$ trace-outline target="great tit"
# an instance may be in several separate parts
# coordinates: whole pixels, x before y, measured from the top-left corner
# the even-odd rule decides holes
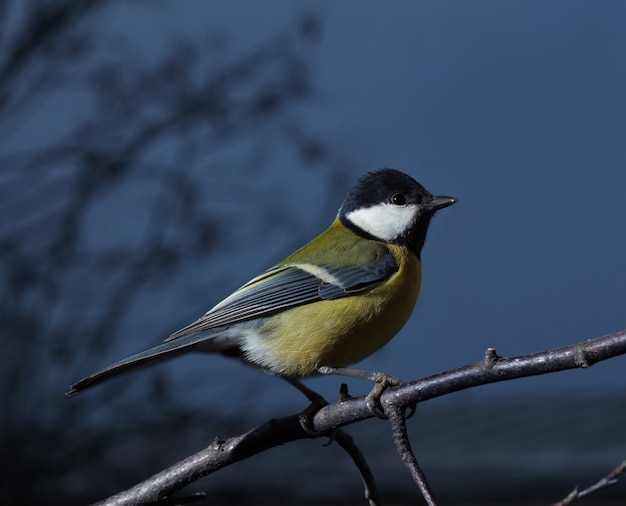
[[[161,344],[115,363],[76,382],[66,393],[68,397],[120,373],[190,351],[213,352],[236,357],[271,374],[285,378],[314,401],[320,397],[297,379],[318,374],[340,374],[367,378],[379,383],[378,398],[391,377],[346,368],[368,356],[387,343],[403,326],[410,316],[418,297],[421,283],[421,267],[420,256],[429,224],[435,212],[457,202],[454,197],[434,196],[410,176],[396,170],[386,168],[369,172],[360,177],[343,202],[334,221],[327,230],[278,264],[250,281],[212,308],[198,320],[172,334]]]

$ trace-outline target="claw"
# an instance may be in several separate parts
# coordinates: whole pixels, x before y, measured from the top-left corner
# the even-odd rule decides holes
[[[380,402],[380,398],[383,392],[390,386],[397,386],[401,384],[401,380],[395,378],[383,373],[374,373],[362,370],[347,368],[338,368],[326,366],[321,366],[316,370],[321,374],[336,374],[344,376],[369,380],[374,382],[375,385],[371,392],[367,395],[366,400],[367,405],[371,413],[378,418],[388,419]],[[344,389],[342,384],[341,396],[343,396]],[[347,385],[345,390],[347,394]]]
[[[384,412],[380,399],[384,391],[390,386],[399,386],[402,382],[398,379],[382,373],[376,373],[372,379],[375,383],[375,385],[371,392],[366,397],[366,403],[371,413],[375,416],[382,419],[387,419],[388,417]]]
[[[310,402],[310,405],[299,415],[298,419],[301,427],[306,434],[313,436],[319,436],[321,433],[313,429],[312,424],[312,417],[322,408],[329,404],[321,395],[307,387],[295,378],[284,377],[284,379],[305,395]]]
[[[303,411],[299,414],[298,419],[301,427],[306,434],[313,436],[319,436],[320,432],[316,431],[313,427],[312,420],[313,416],[321,409],[329,403],[320,395],[319,398],[315,400],[311,400],[310,405]]]

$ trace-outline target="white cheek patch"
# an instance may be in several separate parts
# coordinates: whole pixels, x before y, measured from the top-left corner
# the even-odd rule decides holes
[[[418,209],[418,205],[412,204],[401,207],[386,203],[382,203],[371,207],[358,209],[350,212],[346,214],[346,218],[355,225],[369,234],[381,240],[390,241],[395,239],[407,232],[414,223]]]

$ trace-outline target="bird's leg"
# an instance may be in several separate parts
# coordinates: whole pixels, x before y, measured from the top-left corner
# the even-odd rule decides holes
[[[282,377],[288,382],[305,395],[310,402],[310,404],[299,416],[299,421],[302,428],[308,435],[319,435],[319,433],[313,429],[311,423],[313,415],[319,411],[322,408],[328,404],[324,397],[306,386],[295,378]]]
[[[316,370],[321,374],[328,375],[333,374],[362,379],[374,382],[375,384],[373,390],[366,396],[366,402],[369,409],[375,416],[385,419],[387,418],[380,402],[380,398],[383,392],[390,386],[397,386],[401,384],[401,380],[395,378],[383,373],[379,373],[349,368],[337,368],[322,366]]]

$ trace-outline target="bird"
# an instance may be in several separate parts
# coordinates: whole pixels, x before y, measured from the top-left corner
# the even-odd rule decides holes
[[[422,277],[421,254],[431,219],[436,212],[457,202],[456,197],[434,196],[409,175],[394,169],[384,168],[367,172],[358,179],[343,201],[333,222],[324,232],[279,263],[242,286],[195,321],[172,334],[160,344],[112,364],[74,383],[65,394],[69,397],[118,374],[188,352],[211,352],[241,359],[244,363],[285,379],[305,394],[312,404],[326,404],[321,396],[300,382],[302,378],[324,374],[336,374],[368,379],[376,384],[367,398],[371,411],[381,413],[379,397],[384,389],[400,382],[388,375],[353,369],[349,367],[374,353],[399,332],[409,318],[418,299]]]

